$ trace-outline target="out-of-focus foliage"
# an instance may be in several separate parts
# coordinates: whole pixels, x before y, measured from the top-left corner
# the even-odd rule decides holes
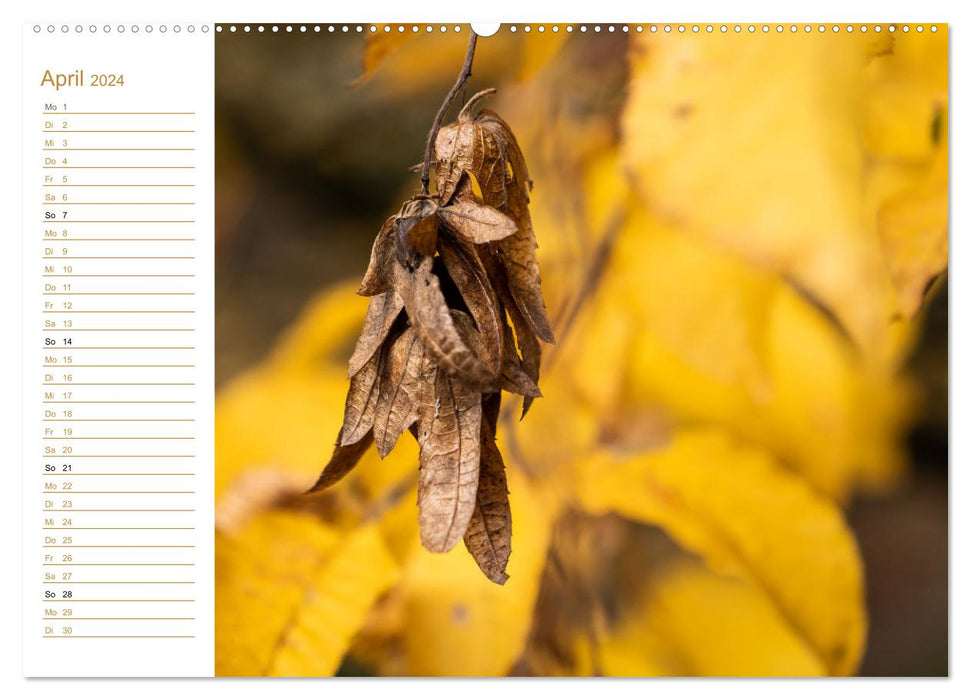
[[[514,530],[508,583],[489,582],[460,547],[442,556],[420,548],[416,520],[417,449],[406,439],[382,462],[372,450],[343,484],[320,496],[302,497],[329,456],[341,418],[348,360],[367,304],[352,292],[368,260],[346,261],[354,281],[322,292],[261,364],[225,386],[217,398],[217,671],[225,675],[312,675],[345,672],[423,675],[586,674],[627,675],[851,675],[859,665],[867,626],[861,560],[840,508],[855,493],[889,490],[906,468],[902,439],[916,406],[913,385],[902,368],[920,323],[925,292],[947,263],[947,31],[934,34],[657,34],[619,37],[500,34],[481,40],[476,61],[500,92],[493,106],[516,131],[535,183],[531,205],[547,299],[558,343],[544,358],[540,398],[522,423],[509,400],[500,421],[499,442],[507,463]],[[385,84],[402,95],[437,84],[444,94],[460,63],[465,37],[435,34],[370,41],[361,84]]]
[[[278,676],[329,675],[336,671],[348,644],[378,597],[397,579],[398,568],[374,524],[360,527],[347,537],[308,515],[265,513],[256,518],[241,531],[230,535],[219,532],[217,565],[221,572],[217,588],[217,675],[250,675],[258,668],[261,674]],[[240,614],[251,607],[260,610],[258,615]]]

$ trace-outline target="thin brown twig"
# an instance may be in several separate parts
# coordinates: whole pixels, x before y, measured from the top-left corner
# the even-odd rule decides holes
[[[429,194],[430,166],[436,137],[442,122],[447,111],[457,95],[471,75],[471,69],[474,56],[477,38],[475,31],[470,29],[470,36],[463,66],[456,82],[450,90],[435,117],[427,140],[421,174],[421,193],[425,195]]]

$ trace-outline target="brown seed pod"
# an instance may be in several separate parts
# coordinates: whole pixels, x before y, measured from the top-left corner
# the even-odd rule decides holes
[[[473,118],[471,109],[494,90],[484,90],[473,96],[461,111],[457,122],[441,128],[436,141],[436,173],[438,192],[442,201],[450,204],[464,178],[474,178],[481,193],[482,203],[507,215],[514,221],[517,229],[514,235],[505,238],[497,245],[501,261],[506,271],[510,292],[520,311],[534,333],[547,344],[555,341],[540,287],[539,265],[535,252],[537,246],[528,207],[531,182],[522,152],[509,125],[491,110],[483,110]]]

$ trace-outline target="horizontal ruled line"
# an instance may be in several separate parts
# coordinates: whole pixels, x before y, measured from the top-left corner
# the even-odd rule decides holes
[[[195,635],[75,635],[44,635],[43,638],[48,639],[114,639],[118,638],[129,639],[137,638],[158,639],[172,638],[173,639],[194,639]]]
[[[43,220],[39,222],[46,225],[55,224],[98,223],[124,223],[128,224],[135,223],[195,223],[195,220],[58,220]],[[46,239],[53,241],[58,239]]]
[[[184,206],[194,206],[195,202],[42,202],[40,206],[136,206],[141,206],[145,205],[152,206],[169,206],[173,205]]]
[[[131,278],[156,277],[165,278],[169,277],[176,278],[180,278],[195,277],[195,274],[146,274],[142,275],[134,274],[44,274],[43,277],[64,278],[75,278],[79,277],[88,278]]]
[[[197,529],[194,527],[59,527],[46,527],[42,530],[192,530]]]
[[[72,352],[76,350],[194,350],[196,346],[63,346],[63,348]],[[46,346],[42,349],[49,351],[54,350],[54,346]]]
[[[57,314],[104,313],[135,313],[139,314],[156,313],[195,313],[195,310],[49,310],[42,313]]]
[[[194,386],[195,382],[159,382],[151,383],[129,382],[89,382],[85,383],[75,382],[63,382],[59,383],[49,382],[45,382],[43,386]]]
[[[156,112],[147,111],[137,112],[71,112],[65,111],[61,112],[55,111],[45,111],[41,114],[48,115],[54,115],[58,116],[69,115],[154,115],[192,115],[197,114],[193,111],[179,112],[178,111]]]
[[[82,440],[146,440],[150,441],[159,440],[195,440],[195,437],[150,436],[144,437],[122,436],[108,436],[106,437],[43,437],[44,440],[53,440],[69,442],[73,441]]]
[[[50,368],[191,368],[197,366],[194,364],[130,364],[118,365],[104,364],[90,365],[69,363],[67,364],[45,364],[41,367]]]
[[[136,473],[121,473],[117,472],[101,473],[62,472],[61,473],[62,476],[70,475],[72,478],[76,476],[160,476],[195,476],[195,472],[179,472],[175,473],[171,472],[157,473],[140,472]],[[50,476],[52,473],[45,473],[45,476]]]
[[[43,166],[43,169],[195,169],[195,166]]]
[[[90,184],[45,184],[44,187],[58,188],[65,187],[195,187],[195,184],[173,184],[169,183],[151,184],[142,184],[120,183],[116,184],[110,183],[94,183]]]
[[[195,545],[44,545],[43,548],[128,548],[195,548]]]
[[[170,400],[156,401],[134,400],[130,401],[124,400],[108,400],[86,401],[76,400],[68,401],[46,400],[42,403],[49,404],[194,404],[195,400]]]
[[[43,620],[58,620],[69,621],[67,620],[104,621],[108,620],[115,621],[158,621],[171,620],[188,621],[195,620],[195,617],[78,617],[73,615],[66,617],[44,617]],[[141,583],[139,582],[117,582],[120,583]]]
[[[194,512],[196,509],[190,508],[188,509],[46,509],[42,512]]]
[[[167,455],[152,454],[148,455],[70,455],[69,459],[84,458],[169,458],[173,459],[184,458],[195,458],[195,455]],[[40,458],[45,459],[49,457],[56,457],[56,455],[41,455]],[[64,457],[69,457],[66,455],[61,455]]]
[[[83,130],[61,129],[53,129],[49,130],[43,130],[43,133],[195,133],[195,129],[183,130]]]
[[[61,494],[68,496],[75,494],[171,494],[196,494],[195,490],[179,490],[175,491],[165,490],[95,490],[89,491],[68,489],[66,490],[46,490],[41,493],[48,494]]]
[[[71,489],[67,490],[51,490],[43,491],[44,494],[62,494],[66,495],[79,494],[195,494],[195,490],[184,490],[176,491],[154,490],[130,491],[117,490],[111,491],[83,491]]]
[[[70,599],[71,603],[86,602],[109,602],[113,603],[132,602],[163,602],[186,603],[191,603],[196,602],[195,599]],[[43,602],[49,605],[57,600],[43,599]]]
[[[196,581],[74,581],[42,581],[41,585],[48,585],[67,586],[87,584],[108,585],[137,585],[141,584],[160,585],[194,585]],[[80,618],[71,616],[60,618],[43,618],[46,619],[58,619],[66,621],[70,620],[87,619],[101,619],[99,618]]]
[[[42,151],[93,151],[97,152],[106,151],[194,151],[197,149],[191,147],[181,148],[122,148],[118,147],[114,148],[101,147],[97,148],[76,148],[69,147],[65,148],[43,148]]]
[[[185,296],[187,295],[194,296],[196,292],[45,292],[43,296],[85,296],[89,295],[94,296],[153,296],[157,295],[162,296]]]
[[[82,566],[195,566],[195,563],[130,563],[62,563],[58,564],[46,563],[42,566],[57,566],[61,567]]]
[[[63,329],[49,328],[41,329],[42,332],[55,332],[59,330],[71,333],[80,332],[194,332],[195,328],[67,328]]]

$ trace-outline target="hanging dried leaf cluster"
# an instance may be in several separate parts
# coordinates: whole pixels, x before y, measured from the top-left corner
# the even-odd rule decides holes
[[[377,235],[359,294],[371,297],[364,325],[349,364],[350,381],[343,422],[334,452],[311,492],[330,487],[350,471],[373,442],[382,458],[392,450],[402,432],[410,430],[420,445],[419,522],[421,543],[432,552],[448,552],[461,538],[483,572],[493,581],[504,584],[511,547],[511,519],[503,460],[495,441],[502,389],[524,397],[523,416],[537,396],[542,342],[555,342],[541,291],[535,239],[529,212],[530,180],[523,155],[509,126],[495,113],[486,109],[472,117],[474,106],[494,89],[474,95],[461,111],[456,122],[440,128],[434,143],[437,194],[420,194],[405,202],[398,214],[387,219]]]

